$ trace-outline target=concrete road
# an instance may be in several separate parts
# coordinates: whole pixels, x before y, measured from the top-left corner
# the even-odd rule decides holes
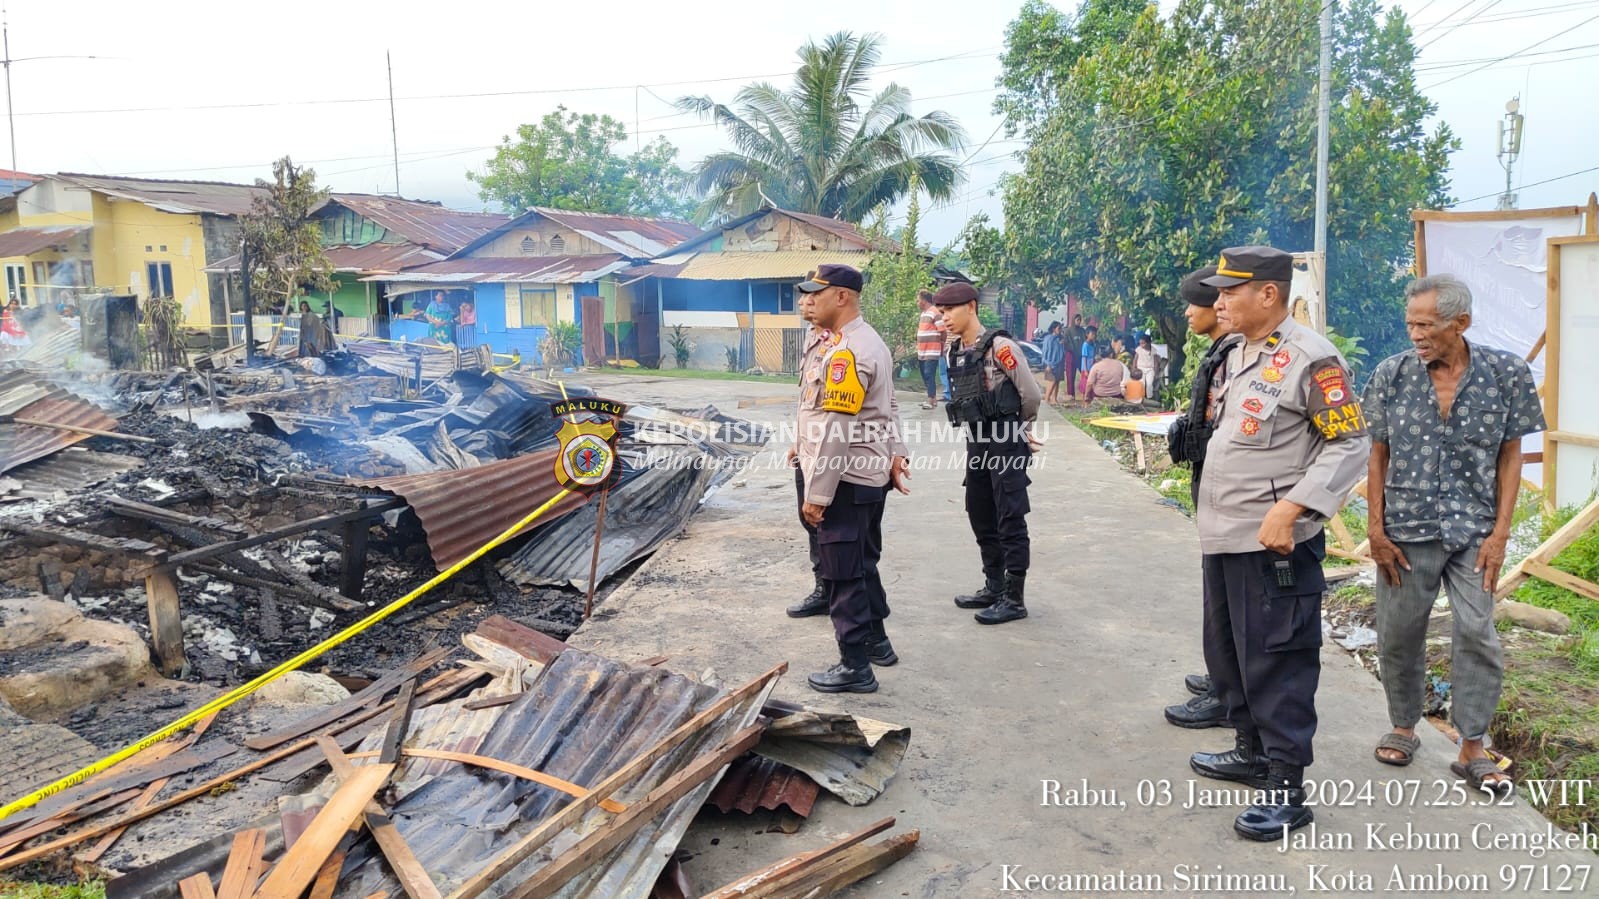
[[[697,886],[709,888],[779,858],[816,847],[889,814],[923,834],[917,851],[849,895],[949,897],[1115,893],[1185,896],[1361,895],[1408,891],[1414,895],[1599,895],[1591,851],[1526,849],[1549,832],[1545,820],[1520,797],[1502,808],[1454,789],[1450,744],[1428,727],[1417,763],[1403,770],[1377,764],[1371,748],[1387,726],[1380,684],[1330,641],[1324,649],[1316,764],[1306,775],[1332,790],[1317,812],[1318,849],[1247,843],[1231,831],[1239,807],[1222,783],[1191,775],[1189,753],[1230,747],[1231,730],[1180,730],[1163,721],[1162,707],[1185,698],[1181,676],[1201,670],[1199,556],[1193,525],[1074,427],[1052,416],[1046,449],[1032,475],[1030,619],[993,628],[981,627],[950,601],[979,583],[978,556],[962,510],[957,446],[927,442],[944,413],[920,410],[914,393],[899,394],[918,463],[909,497],[892,495],[886,515],[883,574],[894,612],[887,625],[902,662],[879,672],[880,692],[862,696],[825,696],[808,690],[803,676],[837,660],[827,619],[790,620],[782,609],[811,588],[789,471],[781,467],[781,437],[751,470],[709,501],[681,538],[666,543],[571,641],[625,660],[667,654],[668,666],[687,673],[713,668],[728,682],[743,682],[782,660],[792,664],[775,695],[821,707],[854,712],[912,727],[910,750],[898,776],[879,800],[858,809],[824,797],[798,834],[762,833],[750,817],[703,815],[686,842]],[[583,379],[620,399],[688,408],[713,402],[726,413],[779,425],[793,421],[792,389],[776,385],[612,376]],[[1045,802],[1045,781],[1059,782],[1058,803]]]

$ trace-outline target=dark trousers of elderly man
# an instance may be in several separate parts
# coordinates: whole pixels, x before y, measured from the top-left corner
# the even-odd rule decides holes
[[[1450,770],[1472,789],[1503,795],[1514,788],[1483,746],[1503,686],[1501,648],[1493,622],[1493,592],[1502,564],[1520,481],[1522,437],[1545,427],[1534,383],[1524,361],[1512,354],[1467,343],[1460,334],[1467,327],[1440,313],[1434,295],[1455,290],[1453,280],[1420,279],[1410,287],[1407,319],[1418,348],[1380,362],[1367,385],[1365,405],[1373,439],[1368,481],[1368,527],[1372,555],[1379,568],[1376,590],[1381,673],[1393,731],[1380,737],[1374,752],[1377,761],[1402,767],[1413,760],[1422,742],[1415,732],[1424,700],[1427,626],[1441,587],[1447,591],[1452,621],[1450,673],[1453,720],[1463,742]],[[1454,316],[1469,323],[1469,296],[1465,313]]]

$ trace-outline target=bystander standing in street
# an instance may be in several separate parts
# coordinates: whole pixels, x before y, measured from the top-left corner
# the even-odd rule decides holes
[[[1084,336],[1078,351],[1078,373],[1079,387],[1084,397],[1084,401],[1088,402],[1087,388],[1090,371],[1099,359],[1098,344],[1098,328],[1094,325],[1088,325],[1084,330]]]
[[[1047,386],[1044,397],[1044,402],[1053,405],[1059,405],[1059,393],[1061,382],[1066,376],[1065,371],[1066,356],[1061,323],[1057,321],[1050,323],[1042,342],[1041,350],[1045,367]]]
[[[927,399],[920,405],[924,409],[936,409],[938,404],[940,360],[945,335],[941,325],[941,315],[931,302],[933,294],[929,289],[918,290],[917,298],[920,311],[917,333],[917,355],[919,367],[926,391]]]
[[[1453,626],[1450,647],[1451,715],[1462,740],[1451,770],[1475,789],[1507,794],[1512,781],[1488,755],[1484,742],[1502,690],[1503,658],[1493,620],[1494,592],[1504,560],[1521,479],[1523,437],[1546,427],[1528,364],[1517,355],[1466,341],[1472,317],[1472,295],[1465,282],[1446,274],[1416,279],[1406,289],[1406,326],[1413,348],[1384,360],[1374,371],[1363,397],[1373,443],[1368,472],[1368,527],[1371,555],[1381,571],[1375,594],[1382,680],[1393,730],[1378,741],[1376,759],[1389,765],[1409,765],[1421,743],[1414,729],[1422,714],[1429,620],[1441,586],[1447,590]],[[1322,427],[1343,427],[1344,421],[1328,421]]]

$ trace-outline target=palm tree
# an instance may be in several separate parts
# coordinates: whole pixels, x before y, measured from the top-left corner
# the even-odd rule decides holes
[[[789,91],[764,82],[741,87],[731,108],[706,97],[683,97],[676,106],[711,120],[726,129],[735,149],[710,155],[692,171],[698,193],[705,198],[696,216],[701,222],[747,214],[767,204],[858,223],[880,204],[893,203],[909,191],[913,174],[934,201],[951,199],[964,177],[957,154],[966,142],[965,132],[949,114],[938,110],[919,117],[910,115],[911,91],[892,82],[872,97],[866,84],[880,59],[881,35],[838,32],[819,44],[810,41],[798,51],[802,64]]]

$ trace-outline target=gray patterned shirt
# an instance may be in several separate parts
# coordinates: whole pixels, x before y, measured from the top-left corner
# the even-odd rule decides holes
[[[1390,357],[1378,365],[1364,391],[1364,411],[1373,442],[1389,445],[1389,462],[1384,490],[1384,529],[1389,539],[1398,542],[1440,541],[1452,553],[1472,547],[1492,532],[1496,519],[1497,458],[1502,444],[1545,429],[1540,403],[1528,364],[1512,353],[1468,343],[1469,360],[1447,418],[1440,416],[1437,397],[1426,365],[1413,349]]]

